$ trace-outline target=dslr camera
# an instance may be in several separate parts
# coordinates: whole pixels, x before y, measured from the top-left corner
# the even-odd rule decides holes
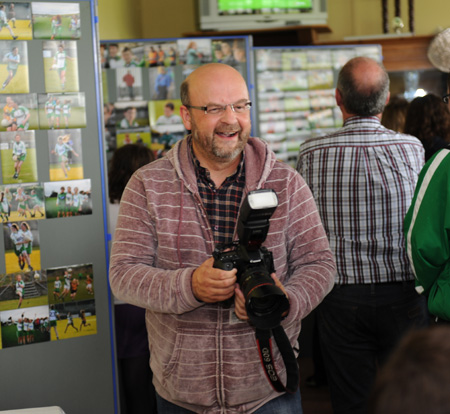
[[[281,289],[276,286],[270,274],[275,272],[272,253],[262,245],[267,236],[269,228],[269,220],[278,205],[278,199],[276,193],[270,189],[262,189],[249,192],[242,205],[237,226],[238,241],[227,244],[221,244],[216,247],[213,253],[214,261],[214,267],[226,270],[237,269],[237,281],[244,295],[246,310],[251,323],[257,328],[266,330],[275,328],[280,325],[283,315],[289,308],[289,301]]]

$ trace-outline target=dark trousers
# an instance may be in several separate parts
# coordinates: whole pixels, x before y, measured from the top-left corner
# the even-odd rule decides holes
[[[336,285],[318,308],[317,320],[321,347],[325,364],[333,409],[335,414],[358,414],[367,413],[367,399],[374,381],[378,366],[384,362],[399,340],[408,330],[427,326],[429,321],[425,298],[417,294],[412,281],[406,282],[359,285]]]

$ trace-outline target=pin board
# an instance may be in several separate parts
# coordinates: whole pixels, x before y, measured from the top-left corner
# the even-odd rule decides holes
[[[103,140],[100,70],[96,9],[95,0],[81,0],[74,2],[2,2],[0,6],[0,213],[1,226],[0,247],[0,410],[58,406],[66,413],[81,413],[117,412],[114,359],[111,325],[111,302],[107,278],[105,162]]]

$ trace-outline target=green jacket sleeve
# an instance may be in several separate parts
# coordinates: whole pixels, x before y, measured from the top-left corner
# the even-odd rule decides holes
[[[430,312],[434,315],[450,321],[450,150],[443,149],[427,162],[420,174],[412,203],[405,218],[404,229],[407,251],[416,279],[417,289],[428,295],[428,304]]]

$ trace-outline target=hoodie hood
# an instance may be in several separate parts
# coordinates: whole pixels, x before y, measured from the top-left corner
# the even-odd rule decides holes
[[[258,138],[250,137],[244,149],[245,157],[246,192],[262,188],[268,177],[276,161],[276,157],[265,142]],[[189,153],[189,147],[188,143],[189,135],[175,145],[167,154],[168,159],[175,169],[178,175],[186,187],[193,193],[198,193],[197,184],[197,180],[194,166],[191,161]]]

